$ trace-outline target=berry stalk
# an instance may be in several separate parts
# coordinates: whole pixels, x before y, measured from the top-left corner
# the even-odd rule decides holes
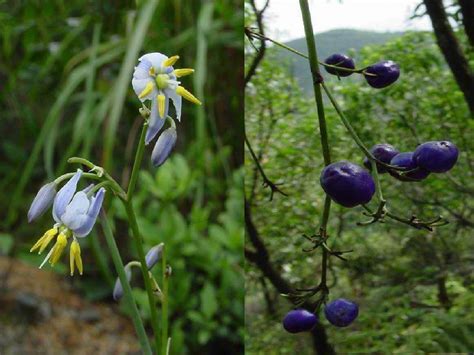
[[[310,11],[307,0],[300,0],[299,2],[304,26],[307,45],[310,68],[313,78],[313,87],[317,110],[320,133],[320,138],[325,166],[331,164],[330,150],[328,140],[327,128],[323,101],[322,96],[321,85],[323,81],[319,68],[318,59]],[[325,197],[325,201],[319,229],[320,229],[319,233],[325,240],[326,236],[327,223],[329,218],[331,202],[330,198],[326,193]],[[327,292],[326,280],[327,268],[327,250],[323,248],[322,251],[322,258],[321,289]],[[322,295],[323,299],[326,297],[326,293]]]

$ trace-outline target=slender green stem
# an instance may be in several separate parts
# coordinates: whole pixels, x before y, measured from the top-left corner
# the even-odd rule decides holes
[[[53,181],[57,184],[58,184],[65,180],[69,179],[73,176],[75,175],[75,171],[74,173],[67,173],[63,175],[60,176]],[[84,173],[83,172],[82,177],[89,179],[98,180],[102,179],[100,177],[95,174],[91,173]]]
[[[303,20],[307,45],[308,49],[310,67],[313,78],[313,87],[317,110],[321,143],[325,166],[329,165],[331,161],[324,107],[321,90],[322,78],[319,69],[317,52],[315,43],[313,27],[311,20],[311,16],[307,0],[299,0]],[[331,200],[326,193],[323,212],[320,225],[320,233],[325,237],[330,210]],[[323,248],[322,253],[322,264],[321,285],[325,292],[327,292],[326,280],[327,266],[327,250]]]
[[[249,31],[251,35],[259,38],[260,39],[267,40],[282,48],[283,48],[297,55],[307,59],[310,58],[306,54],[302,53],[295,49],[273,39],[263,35],[260,33],[253,31]],[[318,63],[326,67],[331,68],[337,69],[337,70],[345,72],[358,73],[358,74],[362,73],[369,76],[378,76],[375,74],[365,72],[366,68],[355,69],[351,69],[334,65],[328,64],[324,62],[318,61]]]
[[[169,302],[168,295],[168,280],[169,278],[166,261],[166,248],[167,247],[163,246],[162,253],[162,333],[161,342],[162,350],[161,355],[167,355],[168,349],[168,300]]]
[[[113,184],[111,181],[105,180],[107,181],[103,181],[93,187],[88,193],[89,196],[91,196],[100,189],[100,188],[109,186],[112,190],[114,188]]]
[[[374,178],[376,189],[377,196],[381,204],[385,204],[385,199],[384,199],[382,191],[379,177],[377,165],[373,164],[372,173],[372,175]]]
[[[321,276],[321,285],[326,285],[327,271],[327,263],[328,251],[326,248],[322,248],[322,264],[323,266]]]
[[[128,187],[127,192],[127,200],[130,201],[135,189],[138,178],[139,173],[141,164],[142,163],[145,146],[145,138],[148,126],[147,121],[143,125],[136,154]]]
[[[330,211],[331,199],[326,193],[325,197],[323,213],[321,217],[320,226],[324,226],[324,232],[325,234],[325,229],[327,225],[329,219]]]
[[[137,250],[143,278],[147,294],[150,308],[151,320],[152,327],[154,332],[156,349],[160,349],[158,317],[157,312],[156,306],[156,302],[146,264],[142,238],[140,234],[134,210],[130,201],[121,200],[125,207],[131,230],[132,230],[133,238]]]
[[[344,125],[353,139],[359,147],[365,154],[369,158],[374,161],[376,160],[367,147],[363,143],[348,120],[337,102],[332,95],[324,83],[322,86],[326,94],[336,111]]]
[[[127,279],[125,271],[121,257],[113,235],[112,229],[109,223],[106,215],[103,210],[101,213],[101,222],[106,239],[116,270],[124,291],[125,300],[128,304],[130,310],[133,323],[142,349],[144,354],[151,355],[152,351],[140,316],[135,302],[133,298],[131,287]]]
[[[328,141],[327,126],[326,124],[324,106],[322,96],[321,87],[322,79],[318,64],[318,60],[312,27],[310,14],[307,1],[305,0],[300,0],[300,5],[302,13],[309,56],[309,62],[311,71],[313,78],[313,87],[317,110],[319,125],[321,142],[325,166],[331,163],[330,153]]]
[[[125,192],[115,179],[110,175],[109,175],[105,169],[101,167],[96,165],[90,161],[84,158],[78,157],[72,157],[67,160],[68,163],[75,163],[83,165],[94,171],[98,178],[102,178],[110,182],[113,191],[122,199],[126,197]],[[87,176],[84,173],[83,176]],[[86,173],[89,174],[91,173]]]
[[[142,275],[147,293],[151,316],[151,322],[154,333],[156,348],[158,352],[160,348],[160,343],[158,319],[155,296],[154,296],[151,282],[146,264],[142,238],[139,229],[135,213],[133,208],[132,201],[133,193],[136,185],[145,147],[145,139],[146,131],[148,126],[146,122],[145,122],[141,133],[137,149],[128,187],[126,195],[127,199],[122,199],[133,235],[133,237],[141,266]]]

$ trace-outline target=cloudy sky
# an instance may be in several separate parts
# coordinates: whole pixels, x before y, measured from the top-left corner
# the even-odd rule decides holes
[[[333,29],[347,28],[380,31],[401,31],[410,29],[425,30],[431,29],[431,24],[427,17],[420,19],[408,20],[416,5],[422,0],[309,0],[315,33],[327,31]],[[267,34],[279,40],[286,40],[303,37],[304,33],[298,0],[270,0],[270,6],[266,13]],[[257,0],[257,4],[261,6],[266,0]]]

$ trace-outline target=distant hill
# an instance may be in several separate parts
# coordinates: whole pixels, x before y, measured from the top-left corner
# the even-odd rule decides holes
[[[318,34],[315,36],[318,49],[318,55],[321,61],[333,53],[342,53],[351,55],[357,60],[357,55],[360,49],[367,45],[371,45],[382,44],[394,38],[401,36],[403,32],[381,32],[363,31],[347,29],[337,29]],[[306,60],[284,50],[278,50],[278,57],[290,66],[291,71],[300,83],[306,92],[311,93],[312,83],[311,77],[308,73],[309,68]],[[303,53],[307,53],[305,37],[285,43],[287,45]]]

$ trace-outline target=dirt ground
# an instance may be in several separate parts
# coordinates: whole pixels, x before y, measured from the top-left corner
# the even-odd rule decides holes
[[[140,354],[139,348],[131,321],[119,314],[117,307],[113,305],[89,302],[73,292],[70,285],[61,276],[45,270],[41,270],[14,259],[0,257],[0,355],[59,354]]]

